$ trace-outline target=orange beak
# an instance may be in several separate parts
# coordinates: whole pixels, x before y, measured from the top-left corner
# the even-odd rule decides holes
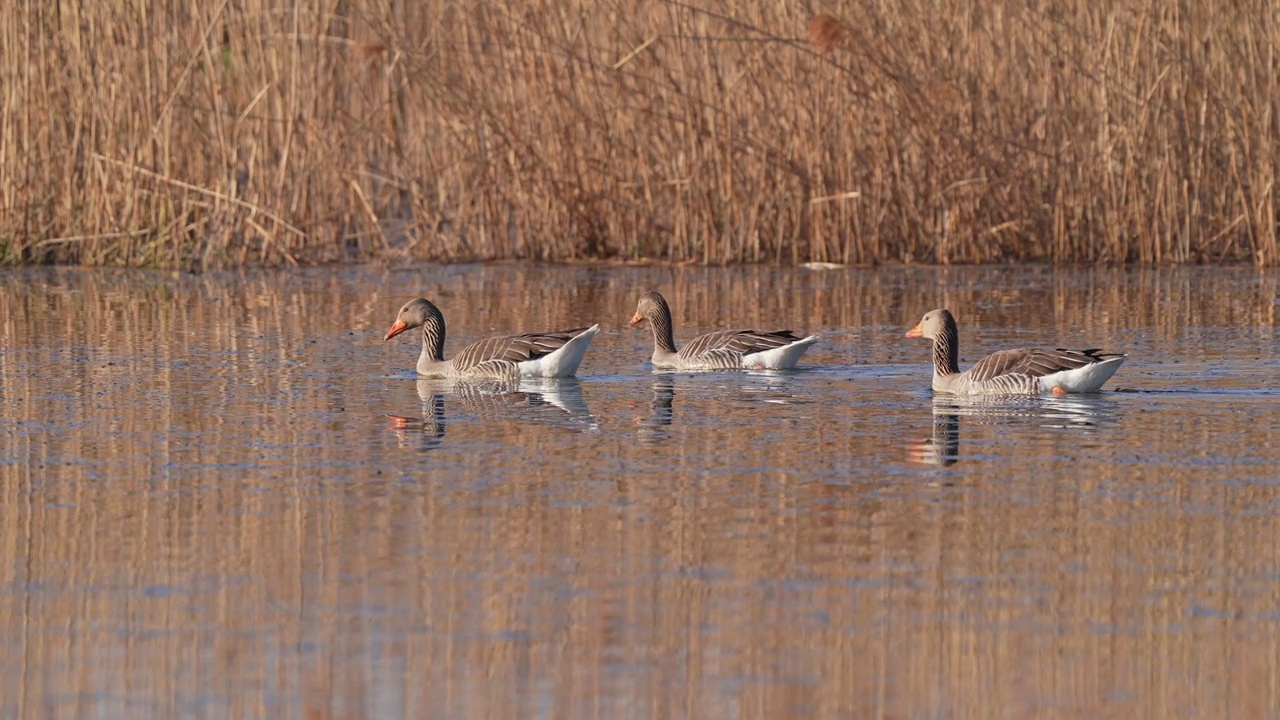
[[[644,319],[642,315],[638,312],[636,312],[628,325],[633,326],[643,321]]]
[[[384,340],[389,340],[409,328],[406,323],[398,318],[385,335]]]
[[[918,338],[923,337],[923,332],[922,327],[923,321],[919,323],[905,334],[904,337],[911,338]]]

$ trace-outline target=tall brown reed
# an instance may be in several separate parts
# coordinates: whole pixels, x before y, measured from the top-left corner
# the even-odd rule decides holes
[[[332,4],[303,0],[282,6],[259,0],[192,3],[107,1],[102,3],[8,3],[1,8],[0,255],[5,263],[61,262],[195,267],[363,259],[611,258],[709,262],[1219,262],[1276,263],[1280,96],[1277,17],[1262,4],[1104,3],[1069,0],[1033,7],[1025,3],[843,2],[808,9],[793,3],[594,2]]]

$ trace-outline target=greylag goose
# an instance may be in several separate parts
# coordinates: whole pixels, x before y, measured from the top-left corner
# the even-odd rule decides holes
[[[665,299],[658,292],[648,292],[640,298],[636,312],[630,322],[632,326],[647,320],[652,328],[655,346],[651,360],[654,368],[684,370],[781,369],[792,369],[809,346],[818,340],[817,336],[798,338],[788,330],[774,331],[736,330],[718,331],[696,337],[678,351],[674,344],[671,312]]]
[[[926,313],[920,322],[906,333],[905,337],[923,337],[933,340],[934,371],[932,385],[933,391],[963,395],[1031,395],[1044,393],[1095,392],[1111,377],[1128,356],[1094,349],[1080,350],[1022,348],[995,352],[979,360],[963,373],[958,369],[958,330],[953,316],[947,309],[937,309]]]
[[[401,308],[394,323],[383,338],[388,340],[411,328],[422,327],[422,349],[416,364],[416,372],[423,377],[458,379],[490,379],[507,381],[521,377],[560,378],[574,376],[593,337],[598,331],[598,325],[570,330],[488,338],[470,344],[449,361],[443,358],[446,329],[443,314],[435,305],[423,298],[414,298]]]

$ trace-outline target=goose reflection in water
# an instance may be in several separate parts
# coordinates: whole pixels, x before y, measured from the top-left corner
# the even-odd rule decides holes
[[[946,466],[954,465],[959,459],[960,431],[959,416],[953,413],[939,414],[936,403],[931,437],[921,442],[908,444],[908,458],[914,462]]]
[[[712,412],[736,413],[741,407],[765,404],[789,405],[813,402],[803,398],[792,385],[795,372],[764,371],[718,376],[697,373],[657,371],[653,376],[647,414],[641,411],[641,402],[634,402],[632,406],[636,408],[632,421],[642,442],[657,443],[667,440],[674,421],[674,400],[677,384],[686,398],[692,397],[694,405],[700,409],[687,414],[682,425],[697,424],[707,421],[708,400],[717,408]]]
[[[636,415],[635,422],[640,440],[647,443],[657,443],[668,439],[670,427],[674,418],[674,379],[669,375],[656,375],[652,385],[652,396],[649,402],[649,414],[645,416]]]
[[[1081,395],[1025,397],[939,395],[933,398],[933,420],[931,436],[923,441],[909,443],[907,447],[908,459],[914,462],[946,466],[954,465],[960,458],[960,417],[966,417],[968,423],[980,426],[1031,422],[1040,427],[1074,431],[1093,432],[1098,426],[1115,423],[1115,406],[1105,395]]]
[[[460,408],[484,420],[507,420],[567,426],[589,432],[598,430],[598,422],[588,407],[577,378],[522,378],[518,380],[443,380],[420,377],[416,379],[416,389],[422,404],[422,418],[388,415],[392,422],[391,427],[405,444],[414,436],[420,441],[422,450],[441,446],[451,420],[446,420],[446,403]]]
[[[387,415],[391,422],[390,428],[395,432],[401,447],[408,447],[416,442],[421,450],[429,450],[441,447],[445,434],[445,402],[443,394],[438,394],[422,398],[422,417],[411,417],[391,414]]]

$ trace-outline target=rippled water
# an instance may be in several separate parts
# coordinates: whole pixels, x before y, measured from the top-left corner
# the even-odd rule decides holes
[[[1049,271],[1000,268],[834,270],[465,266],[189,276],[73,269],[5,271],[0,277],[0,718],[97,717],[783,718],[1268,717],[1280,715],[1280,430],[1280,274],[1247,269]],[[962,365],[991,350],[1029,343],[1122,350],[1131,357],[1101,395],[987,401],[931,398],[927,344],[900,337],[928,308],[949,306],[960,321]],[[434,299],[448,317],[450,349],[490,334],[602,323],[576,380],[527,382],[514,391],[414,379],[415,337],[380,340],[402,302],[419,293]],[[786,327],[823,336],[797,372],[781,374],[653,374],[649,333],[625,327],[640,291],[660,289],[674,306],[677,341],[720,326]]]

